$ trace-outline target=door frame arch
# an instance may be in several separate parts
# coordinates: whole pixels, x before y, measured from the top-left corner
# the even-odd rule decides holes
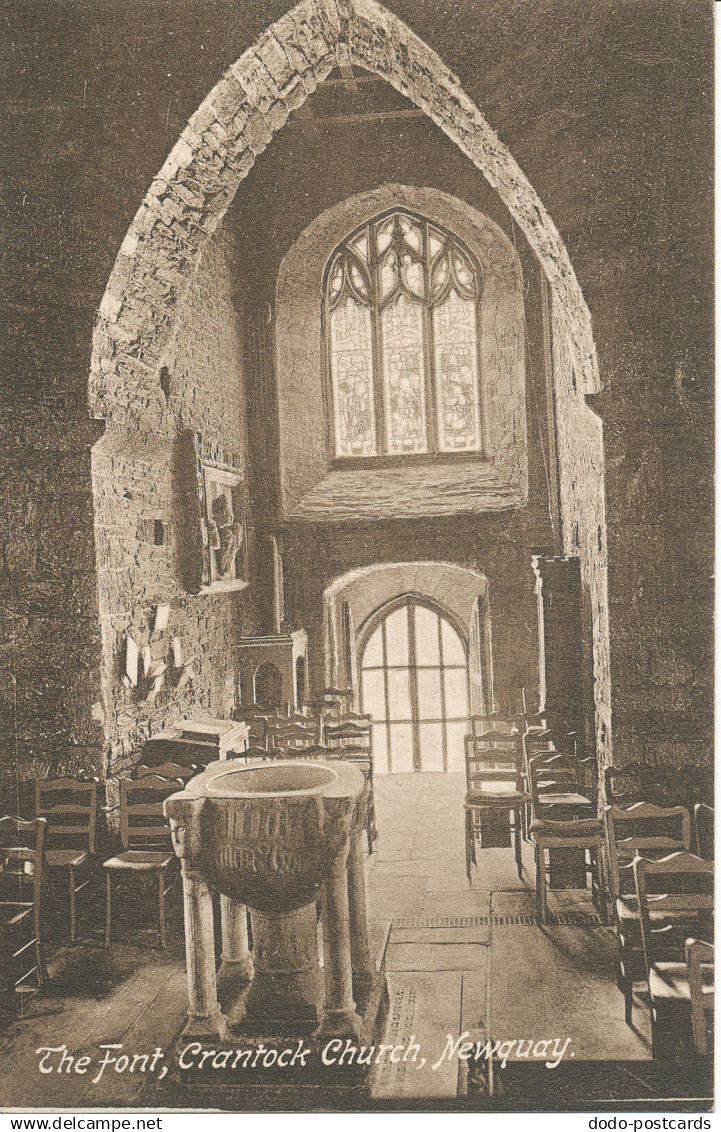
[[[431,611],[446,619],[458,634],[464,646],[468,662],[469,638],[468,627],[464,625],[454,612],[442,603],[414,591],[409,591],[402,594],[397,595],[385,602],[370,614],[359,627],[356,636],[357,662],[359,666],[368,640],[379,624],[398,608],[410,604],[425,606]]]

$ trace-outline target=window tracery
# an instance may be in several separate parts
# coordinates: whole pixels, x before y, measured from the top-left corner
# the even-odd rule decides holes
[[[479,309],[482,287],[481,271],[468,250],[450,232],[404,210],[395,210],[367,223],[345,240],[331,257],[325,285],[327,344],[333,414],[333,441],[335,458],[481,452],[483,445],[479,374]]]

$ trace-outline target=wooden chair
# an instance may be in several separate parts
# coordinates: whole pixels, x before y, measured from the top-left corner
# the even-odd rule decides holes
[[[319,699],[309,701],[308,706],[311,712],[318,716],[336,715],[337,716],[342,715],[344,710],[344,699],[339,697],[333,697],[325,694]]]
[[[585,885],[590,874],[593,899],[603,921],[607,918],[603,855],[603,821],[595,815],[595,803],[581,790],[586,790],[581,762],[576,756],[550,750],[530,758],[529,775],[532,818],[529,831],[534,843],[537,913],[541,922],[545,924],[547,916],[547,852],[551,885],[553,881],[553,860],[549,854],[564,851],[565,866],[580,874],[580,881]]]
[[[284,757],[277,747],[270,751],[265,745],[250,745],[241,755],[237,756],[238,759],[247,762],[259,759],[268,760],[274,757]]]
[[[183,787],[181,782],[150,774],[138,779],[121,779],[120,784],[120,832],[122,851],[104,862],[106,883],[105,947],[109,946],[111,935],[112,878],[125,874],[142,877],[153,876],[157,878],[159,946],[166,947],[165,912],[165,897],[170,888],[165,886],[168,870],[175,861],[170,835],[170,829],[163,815],[163,800]]]
[[[703,1056],[708,1055],[708,1030],[706,1014],[710,1013],[713,1020],[714,1002],[714,952],[713,945],[704,941],[693,939],[687,939],[685,945],[685,960],[687,965],[691,1007],[691,1016],[694,1045],[697,1053]]]
[[[579,761],[573,764],[573,773],[568,770],[562,771],[562,758],[570,760],[577,758],[577,746],[575,733],[543,726],[535,725],[527,728],[522,737],[523,754],[524,788],[531,794],[531,781],[530,768],[531,760],[546,755],[555,759],[555,781],[581,780],[585,773],[585,765]],[[530,823],[534,815],[532,802],[526,808],[526,836],[530,841]],[[551,778],[550,771],[539,772],[539,781]]]
[[[640,802],[626,809],[614,806],[606,806],[605,817],[609,892],[612,900],[617,939],[618,976],[617,984],[624,997],[626,1024],[632,1023],[633,983],[645,979],[645,970],[640,925],[640,917],[633,870],[633,861],[638,854],[653,859],[676,851],[689,851],[691,830],[688,810],[683,807],[663,808],[650,803]]]
[[[328,704],[340,703],[340,714],[346,714],[352,712],[353,698],[353,689],[349,687],[343,688],[326,688],[323,692],[323,699]]]
[[[322,743],[329,747],[340,747],[349,746],[367,749],[372,758],[372,720],[370,715],[348,712],[341,716],[328,716],[323,719],[322,736]]]
[[[88,875],[94,861],[98,798],[98,779],[59,777],[59,778],[35,781],[35,814],[48,820],[45,844],[45,862],[50,880],[55,873],[67,874],[71,941],[76,941],[76,896],[92,882],[92,874]],[[78,874],[85,876],[78,884]]]
[[[373,853],[374,842],[378,837],[374,796],[372,755],[366,746],[352,746],[348,745],[331,747],[323,745],[317,745],[298,752],[297,757],[322,760],[336,760],[352,762],[359,766],[365,775],[368,786],[368,797],[366,815],[366,835],[369,855]]]
[[[320,740],[320,720],[304,717],[304,722],[284,719],[268,720],[267,734],[269,747],[305,748],[318,744]]]
[[[606,901],[606,889],[603,868],[603,822],[596,818],[587,818],[578,820],[562,821],[543,819],[533,819],[529,828],[534,842],[536,875],[536,900],[537,914],[541,923],[547,923],[547,888],[549,884],[546,874],[546,852],[557,850],[572,850],[582,854],[582,868],[586,878],[590,875],[593,901],[599,912],[603,923],[607,920]]]
[[[470,734],[475,737],[480,737],[486,733],[494,731],[506,734],[510,734],[514,729],[514,722],[505,719],[498,711],[485,716],[474,715],[469,718]]]
[[[472,733],[465,737],[465,752],[467,791],[464,803],[465,827],[466,869],[468,879],[471,884],[471,865],[476,863],[476,842],[483,848],[484,830],[497,823],[499,817],[505,827],[507,822],[510,837],[511,815],[513,815],[513,838],[518,877],[522,876],[521,842],[522,838],[522,810],[530,798],[523,785],[521,734],[493,729],[475,737]],[[505,845],[505,828],[501,839]],[[493,837],[494,845],[498,839]]]
[[[713,861],[714,857],[714,808],[704,803],[697,803],[694,807],[694,839],[696,851],[703,859]]]
[[[596,805],[587,786],[586,769],[575,755],[552,750],[548,750],[532,757],[529,762],[528,773],[528,783],[532,806],[532,816],[534,820],[570,820],[595,815]]]
[[[633,860],[645,965],[651,1006],[652,1052],[654,1059],[669,1058],[683,1025],[691,1023],[691,992],[685,954],[686,940],[692,936],[710,940],[713,930],[713,863],[687,852],[677,852],[656,861],[640,856]]]
[[[29,821],[13,816],[3,816],[0,820],[0,966],[3,994],[9,1004],[10,998],[31,975],[36,975],[38,987],[43,987],[48,977],[44,952],[43,923],[43,904],[45,875],[44,846],[48,822],[41,816]],[[33,954],[34,962],[27,967],[28,953]]]
[[[279,710],[254,704],[239,707],[232,712],[232,719],[244,722],[249,726],[249,743],[255,746],[268,747],[268,721],[279,718]]]

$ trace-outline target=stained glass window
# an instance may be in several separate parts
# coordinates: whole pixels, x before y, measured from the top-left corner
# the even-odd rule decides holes
[[[398,209],[364,225],[341,244],[330,261],[325,288],[327,340],[335,457],[344,458],[411,454],[480,452],[483,448],[478,325],[482,280],[480,268],[458,239],[422,218]]]
[[[411,301],[402,293],[382,311],[381,321],[383,348],[385,406],[388,451],[393,453],[422,452],[427,450],[426,436],[422,317],[422,309],[419,303]]]

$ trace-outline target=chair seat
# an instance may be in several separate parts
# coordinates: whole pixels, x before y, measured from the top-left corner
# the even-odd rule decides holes
[[[589,798],[578,793],[573,792],[565,793],[550,793],[539,792],[538,800],[540,806],[549,806],[554,805],[571,807],[591,806],[591,802]]]
[[[577,821],[557,821],[535,818],[530,825],[530,832],[540,836],[559,837],[571,839],[578,838],[585,838],[602,834],[603,824],[601,819],[593,818],[582,819]]]
[[[87,859],[89,854],[85,851],[74,849],[59,849],[47,851],[45,855],[48,867],[78,866],[84,863]]]
[[[151,871],[161,869],[168,866],[173,859],[173,854],[150,850],[129,850],[120,853],[116,856],[105,861],[102,867],[110,869],[120,869],[138,871]]]
[[[690,989],[688,977],[688,968],[685,962],[676,962],[669,961],[653,963],[649,973],[649,990],[652,1000],[690,1000]],[[702,966],[702,995],[712,996],[714,992],[713,970],[705,971]]]
[[[638,898],[634,895],[630,894],[616,899],[616,912],[620,921],[632,921],[640,924],[640,914],[638,904]],[[686,921],[693,924],[699,919],[696,912],[691,911],[686,914],[674,910],[673,917],[673,922]],[[661,922],[669,920],[669,913],[655,912],[649,909],[649,918],[651,922]]]
[[[669,962],[656,962],[649,971],[649,990],[652,1000],[690,1000],[690,991],[687,965],[683,962]]]
[[[515,784],[509,784],[508,789],[504,789],[501,784],[495,784],[491,790],[477,787],[468,792],[465,799],[465,806],[481,806],[496,802],[502,803],[509,807],[521,805],[530,800],[530,795],[516,789]]]

